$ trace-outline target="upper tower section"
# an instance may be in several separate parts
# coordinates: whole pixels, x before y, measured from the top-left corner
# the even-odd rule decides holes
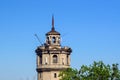
[[[46,44],[49,46],[60,46],[60,33],[55,30],[54,23],[54,16],[52,16],[52,25],[51,32],[50,30],[47,34],[46,32]]]

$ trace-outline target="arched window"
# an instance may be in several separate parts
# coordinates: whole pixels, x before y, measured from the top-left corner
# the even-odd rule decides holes
[[[53,63],[57,63],[58,59],[57,60],[57,55],[53,55]]]
[[[56,38],[54,36],[52,39],[52,43],[56,43]]]

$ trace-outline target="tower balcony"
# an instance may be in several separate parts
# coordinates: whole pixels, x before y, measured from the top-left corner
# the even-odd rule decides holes
[[[58,64],[42,64],[37,66],[37,71],[52,70],[62,70],[70,67],[70,65],[66,65]]]

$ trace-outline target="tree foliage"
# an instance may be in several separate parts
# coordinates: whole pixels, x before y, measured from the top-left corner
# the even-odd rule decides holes
[[[118,64],[113,64],[112,66],[108,65],[106,65],[101,61],[97,62],[93,61],[95,62],[93,64],[88,66],[84,65],[83,64],[80,68],[80,70],[75,69],[71,68],[69,68],[65,70],[60,72],[59,76],[61,79],[59,80],[120,80],[120,70],[118,68]]]
[[[79,80],[80,78],[79,79],[79,74],[77,73],[79,73],[77,69],[67,68],[69,69],[64,70],[60,72],[59,77],[61,77],[61,79],[59,80]]]

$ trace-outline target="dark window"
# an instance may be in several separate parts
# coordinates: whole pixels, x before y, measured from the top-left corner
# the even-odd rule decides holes
[[[54,36],[52,39],[52,43],[56,43],[56,38]]]
[[[40,56],[40,64],[42,64],[42,56]]]
[[[55,72],[54,74],[54,78],[57,78],[57,74]]]
[[[48,44],[50,44],[49,37],[47,37]]]
[[[64,66],[64,58],[62,58],[62,63]]]
[[[48,42],[49,41],[49,37],[47,37]]]
[[[67,64],[69,64],[68,59],[69,56],[67,54]]]
[[[53,63],[57,63],[57,55],[53,55]]]
[[[47,66],[47,57],[45,57],[45,63]]]

